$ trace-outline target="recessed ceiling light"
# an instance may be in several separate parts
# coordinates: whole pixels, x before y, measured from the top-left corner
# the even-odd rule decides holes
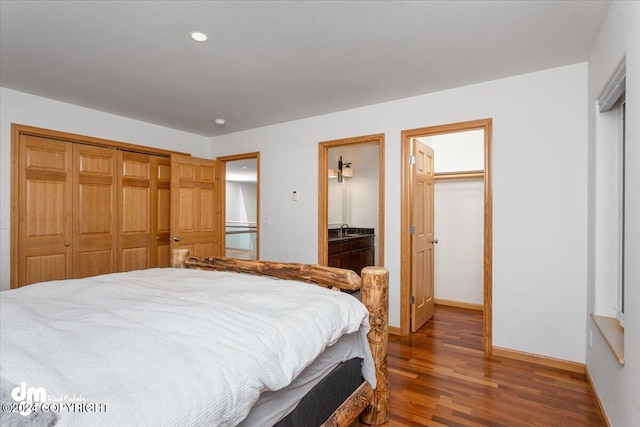
[[[223,126],[225,123],[226,122],[225,119],[220,118],[216,118],[218,119],[215,119],[215,124],[219,126]]]
[[[207,35],[201,32],[192,32],[190,35],[192,39],[196,41],[203,42],[207,40],[208,39]]]

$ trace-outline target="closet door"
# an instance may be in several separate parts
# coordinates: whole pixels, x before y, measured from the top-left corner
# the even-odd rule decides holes
[[[118,196],[118,271],[126,271],[156,267],[170,267],[170,174],[171,170],[169,158],[151,155],[120,151],[119,155]]]
[[[152,213],[152,181],[153,183],[151,156],[146,154],[118,151],[118,271],[127,271],[147,268],[151,267],[154,254],[151,247],[154,232]]]
[[[155,239],[152,239],[151,246],[152,253],[155,254],[155,264],[152,263],[152,267],[171,267],[170,224],[170,211],[171,207],[170,202],[171,168],[170,159],[166,157],[151,156],[152,164],[152,203],[153,225],[155,232]]]
[[[118,271],[116,265],[116,240],[117,180],[116,175],[117,151],[112,148],[107,148],[78,144],[66,144],[73,146],[73,161],[74,165],[73,182],[74,191],[73,208],[73,278],[79,278],[114,272]]]
[[[12,218],[18,221],[18,258],[12,262],[17,262],[17,274],[12,274],[12,288],[38,282],[72,277],[72,174],[72,144],[28,135],[20,134],[16,155],[18,172],[17,218]]]
[[[191,255],[200,257],[207,256],[224,256],[224,213],[225,204],[223,187],[225,183],[225,167],[223,162],[213,160],[201,159],[180,155],[171,155],[171,240],[172,249],[183,248],[189,248]]]

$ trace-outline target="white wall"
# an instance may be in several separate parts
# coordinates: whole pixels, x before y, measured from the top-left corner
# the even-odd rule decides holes
[[[482,305],[484,300],[484,184],[482,179],[476,180],[436,180],[434,188],[434,221],[435,237],[440,242],[435,247],[434,266],[434,291],[436,299],[440,299]],[[431,136],[420,139],[434,149],[434,172],[475,171],[484,169],[484,129]]]
[[[9,289],[10,279],[10,179],[11,140],[11,124],[15,123],[124,142],[190,153],[201,158],[208,155],[209,147],[208,138],[131,119],[56,101],[0,87],[0,216],[6,218],[6,228],[0,230],[0,290]]]
[[[468,180],[436,181],[435,186],[434,197],[435,237],[440,241],[435,247],[435,269],[434,286],[435,298],[481,305],[484,300],[484,184],[481,180]]]
[[[493,121],[494,214],[493,261],[493,345],[584,363],[586,290],[587,166],[587,63],[582,63],[449,90],[212,138],[212,155],[261,151],[261,215],[270,217],[271,225],[261,227],[261,255],[263,259],[302,262],[317,262],[318,142],[328,140],[385,132],[385,226],[385,263],[390,272],[390,325],[400,326],[400,134],[402,130],[491,117]],[[292,202],[289,192],[295,187],[300,191],[300,202]],[[283,160],[291,160],[287,168],[282,168]]]
[[[442,172],[484,170],[484,130],[473,130],[467,131],[443,134],[420,138],[419,139],[434,149],[435,153],[434,166],[435,173]]]
[[[589,115],[589,184],[588,259],[587,314],[596,311],[597,301],[603,294],[599,288],[602,283],[597,269],[615,268],[610,257],[604,257],[598,246],[602,241],[602,227],[606,227],[606,218],[600,208],[600,203],[608,203],[601,190],[606,189],[609,179],[605,172],[611,164],[610,158],[601,158],[606,142],[602,133],[602,117],[596,113],[595,102],[620,59],[626,54],[627,85],[626,89],[627,109],[627,151],[628,171],[627,180],[629,187],[626,200],[627,222],[626,258],[628,262],[626,268],[625,328],[624,337],[625,367],[620,366],[588,314],[585,321],[593,336],[593,346],[586,345],[586,364],[611,425],[615,427],[629,427],[636,426],[640,417],[640,394],[637,389],[640,382],[640,282],[640,223],[640,139],[640,47],[640,2],[613,2],[589,61],[588,97]]]
[[[240,182],[226,181],[226,221],[255,222],[257,219],[257,183],[253,182]]]

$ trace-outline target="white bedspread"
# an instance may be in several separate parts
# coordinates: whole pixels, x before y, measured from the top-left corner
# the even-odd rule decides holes
[[[15,384],[26,382],[26,387],[44,387],[50,399],[106,404],[106,412],[69,413],[60,410],[58,426],[114,425],[158,426],[235,425],[245,417],[261,392],[284,388],[329,345],[333,344],[344,334],[359,330],[365,358],[364,376],[375,388],[375,374],[366,337],[369,328],[366,308],[352,296],[301,283],[239,274],[178,269],[152,269],[83,279],[43,283],[0,293],[0,376]]]

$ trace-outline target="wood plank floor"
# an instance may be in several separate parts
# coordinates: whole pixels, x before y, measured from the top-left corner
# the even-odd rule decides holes
[[[571,426],[582,427],[606,425],[591,388],[584,375],[496,356],[486,356],[482,350],[482,312],[450,307],[436,306],[435,317],[417,333],[407,337],[390,336],[388,363],[390,379],[390,420],[385,426],[502,426],[506,427],[527,426]]]

